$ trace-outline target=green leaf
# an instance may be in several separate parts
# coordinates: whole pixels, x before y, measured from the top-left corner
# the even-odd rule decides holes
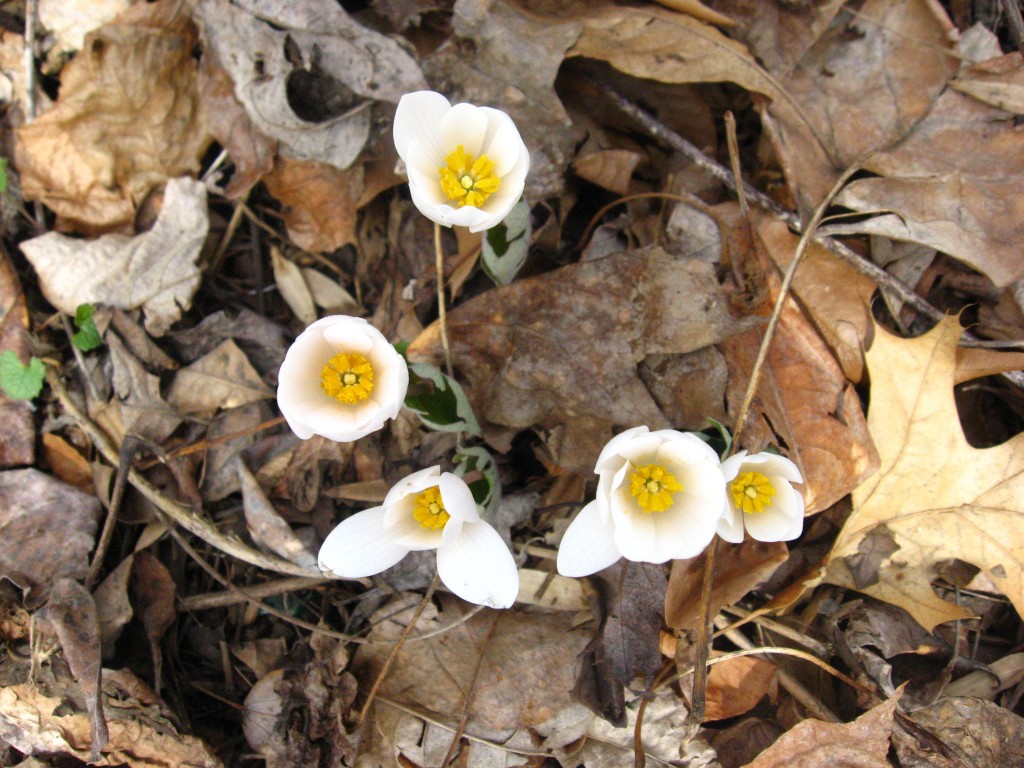
[[[38,358],[32,357],[28,365],[22,365],[15,350],[7,349],[0,356],[0,386],[9,398],[23,400],[29,400],[38,396],[42,389],[44,377],[44,365]]]
[[[487,231],[483,240],[481,260],[485,272],[497,285],[506,285],[512,282],[526,260],[531,238],[529,206],[525,200],[521,200],[512,209],[504,221]]]
[[[71,341],[75,347],[84,352],[92,351],[102,345],[102,340],[94,320],[95,307],[90,304],[81,304],[76,309],[74,321],[78,331],[72,335]]]
[[[468,483],[476,501],[483,509],[485,518],[490,519],[497,510],[501,497],[501,487],[496,464],[491,454],[483,447],[476,446],[462,449],[454,456],[455,468],[455,474],[460,477],[465,477],[472,472],[479,472],[482,476]]]
[[[409,391],[405,399],[405,405],[416,413],[427,427],[438,431],[453,432],[464,432],[471,435],[480,435],[480,427],[466,395],[460,384],[445,374],[438,367],[425,363],[413,363],[408,366],[411,375]]]
[[[8,163],[9,162],[7,158],[0,158],[0,194],[6,194],[9,188]]]

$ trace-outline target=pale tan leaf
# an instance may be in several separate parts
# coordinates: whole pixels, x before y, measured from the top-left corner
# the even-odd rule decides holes
[[[363,167],[358,164],[344,171],[324,162],[301,161],[279,157],[272,170],[263,180],[269,193],[283,205],[282,212],[289,237],[298,247],[310,252],[331,252],[356,241],[356,206],[363,189]]]
[[[317,570],[317,559],[310,553],[277,511],[242,460],[238,459],[237,468],[240,480],[246,525],[255,542],[263,548],[312,571]]]
[[[144,308],[146,329],[153,335],[162,335],[189,308],[200,281],[200,270],[196,264],[208,230],[208,216],[205,187],[194,179],[180,178],[167,182],[162,210],[153,229],[134,237],[109,233],[89,242],[52,232],[23,242],[21,248],[35,269],[48,302],[72,317],[80,303],[105,304],[124,309]]]
[[[185,413],[212,413],[219,409],[228,409],[272,397],[274,392],[264,383],[246,356],[233,340],[228,339],[191,365],[177,372],[168,393],[167,400],[172,406]]]
[[[353,296],[334,279],[317,270],[309,268],[302,268],[302,275],[316,305],[327,311],[328,314],[358,314],[359,304]]]
[[[271,259],[275,283],[282,297],[297,318],[305,325],[310,325],[318,318],[312,295],[305,281],[302,271],[295,263],[284,257],[277,247],[271,246]]]
[[[960,558],[984,570],[1020,613],[1024,613],[1024,502],[1024,436],[1019,435],[996,447],[974,449],[963,435],[953,395],[956,349],[961,330],[958,318],[949,317],[924,336],[904,341],[878,328],[867,361],[872,380],[871,401],[868,423],[879,453],[881,468],[853,492],[854,509],[833,548],[827,580],[855,588],[904,608],[929,631],[939,622],[964,616],[965,610],[936,598],[930,584],[932,564],[947,558]],[[854,578],[849,570],[851,558],[864,551],[873,536],[891,538],[892,544],[881,551],[874,572]]]
[[[573,163],[573,169],[577,175],[590,182],[620,195],[627,195],[633,172],[643,157],[640,153],[629,150],[608,149],[594,152],[578,157]]]

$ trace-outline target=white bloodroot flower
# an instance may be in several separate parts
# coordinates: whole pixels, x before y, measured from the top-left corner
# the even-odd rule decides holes
[[[520,198],[530,163],[529,153],[510,117],[501,110],[462,103],[453,106],[443,95],[431,91],[420,91],[404,95],[399,102],[394,122],[394,139],[397,151],[406,165],[413,202],[428,219],[446,226],[466,226],[473,232],[489,229],[502,221]]]
[[[785,457],[765,452],[747,456],[747,451],[741,451],[722,462],[722,470],[727,487],[727,509],[719,524],[718,533],[724,540],[734,543],[742,542],[745,530],[754,539],[764,542],[788,541],[797,538],[803,530],[804,501],[800,493],[792,487],[792,483],[803,483],[802,475],[794,463]]]
[[[408,386],[408,368],[403,358],[379,331],[362,318],[339,315],[322,318],[308,326],[290,347],[280,368],[277,398],[279,407],[293,432],[302,439],[308,439],[315,434],[340,442],[350,442],[382,428],[386,421],[396,416],[404,401]]]
[[[625,431],[609,441],[600,454],[595,470],[599,477],[596,499],[583,508],[567,529],[559,548],[556,565],[560,574],[571,577],[586,576],[611,565],[621,557],[640,562],[658,563],[697,556],[710,543],[716,531],[726,503],[719,458],[712,448],[695,436],[673,430],[648,431],[646,425]]]
[[[346,519],[331,532],[321,548],[318,559],[321,570],[345,578],[366,577],[383,571],[398,563],[409,551],[437,549],[437,568],[440,579],[452,593],[470,602],[495,608],[508,608],[515,602],[519,589],[519,577],[511,552],[495,529],[481,518],[471,490],[460,477],[434,466],[409,475],[392,487],[381,506],[360,512]]]

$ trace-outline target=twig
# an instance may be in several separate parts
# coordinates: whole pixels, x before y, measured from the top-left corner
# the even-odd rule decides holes
[[[128,476],[129,482],[173,522],[179,525],[217,549],[250,565],[288,575],[321,578],[322,574],[318,571],[312,571],[284,559],[257,551],[237,539],[225,535],[206,520],[195,515],[187,508],[164,495],[135,469],[130,469]],[[84,413],[71,398],[56,371],[49,366],[45,369],[47,382],[65,411],[88,436],[101,455],[112,465],[119,464],[119,453],[105,433]]]
[[[424,610],[430,602],[439,583],[439,578],[435,575],[433,579],[411,619],[401,633],[368,695],[358,721],[358,727],[362,726],[379,689],[389,673],[399,653],[410,633],[418,621]]]
[[[444,290],[444,261],[441,225],[435,222],[434,229],[435,262],[440,333],[447,373],[450,378],[454,378],[451,351],[448,336],[446,305]]]
[[[1006,14],[1009,31],[1014,43],[1018,50],[1024,53],[1024,18],[1017,0],[1002,0],[1003,8]]]
[[[252,600],[257,600],[297,591],[314,588],[327,584],[331,580],[320,578],[293,577],[280,579],[246,587],[244,595],[241,589],[236,587],[225,592],[212,592],[180,598],[178,608],[179,612],[192,612],[227,607]]]
[[[24,61],[26,84],[26,107],[27,111],[26,122],[30,123],[35,120],[37,107],[35,95],[36,87],[36,77],[34,56],[36,44],[36,34],[37,0],[25,0],[25,20]]]
[[[133,458],[139,447],[138,439],[128,435],[122,443],[115,482],[101,535],[84,585],[87,590],[91,591],[101,569],[112,537],[121,503],[127,483],[127,479]]]
[[[179,546],[212,578],[230,591],[237,594],[241,599],[256,606],[261,610],[286,622],[307,630],[349,643],[364,644],[371,641],[338,632],[322,626],[313,624],[289,615],[255,598],[223,576],[194,549],[176,529],[170,527],[169,532]]]

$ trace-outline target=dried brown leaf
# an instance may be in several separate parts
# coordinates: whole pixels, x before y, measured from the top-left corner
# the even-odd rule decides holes
[[[269,193],[283,205],[282,213],[290,240],[300,248],[309,252],[331,252],[356,241],[356,207],[363,191],[363,166],[359,165],[343,170],[323,162],[302,161],[279,157],[272,170],[263,179]]]
[[[23,469],[0,472],[0,572],[11,574],[14,581],[24,588],[32,587],[34,599],[38,588],[44,594],[54,582],[62,578],[83,579],[88,571],[88,556],[93,547],[101,507],[96,498],[35,469]],[[30,580],[26,585],[17,574],[22,574]],[[58,551],[61,557],[53,557]]]
[[[247,527],[254,541],[263,548],[313,571],[317,570],[317,559],[311,554],[276,510],[242,460],[238,459],[237,467],[243,499],[243,506]]]
[[[54,433],[42,433],[41,440],[46,461],[52,472],[61,480],[87,493],[91,493],[94,489],[92,468],[88,461],[73,447],[64,439]]]
[[[583,179],[623,196],[628,193],[633,172],[644,156],[635,151],[620,149],[606,149],[579,156],[573,162],[573,171]]]
[[[973,698],[944,698],[932,705],[896,719],[893,741],[902,768],[1002,768],[1024,764],[1024,720],[1017,715],[991,702]]]
[[[811,719],[804,720],[783,735],[770,747],[743,768],[892,768],[887,758],[893,726],[894,711],[900,696],[896,695],[868,711],[852,723],[829,723]]]
[[[720,542],[715,567],[715,574],[711,602],[711,615],[715,616],[723,607],[732,605],[768,579],[789,558],[785,543],[765,543],[748,538],[738,545],[726,545]],[[703,610],[700,600],[706,553],[695,558],[673,561],[664,606],[665,620],[670,627],[695,630],[702,622]]]
[[[159,377],[148,372],[134,356],[124,347],[119,338],[112,334],[107,340],[113,370],[112,381],[115,399],[112,403],[118,405],[123,432],[116,436],[120,441],[128,432],[160,444],[168,437],[182,421],[181,417],[161,396]]]
[[[168,570],[154,555],[147,551],[140,551],[134,555],[132,570],[132,578],[130,586],[131,600],[135,613],[141,620],[150,648],[154,674],[154,688],[159,691],[161,687],[162,653],[160,643],[164,634],[174,622],[176,617],[175,600],[175,584]]]
[[[517,429],[539,424],[548,429],[578,430],[586,426],[593,438],[562,454],[568,468],[589,473],[612,425],[629,426],[646,423],[653,429],[670,426],[637,374],[637,363],[650,354],[686,353],[722,340],[743,327],[731,318],[710,265],[676,260],[657,247],[573,265],[536,277],[493,289],[453,309],[448,316],[452,354],[477,415],[487,422]],[[440,360],[441,349],[436,322],[409,346],[410,359]],[[565,434],[556,430],[550,441],[565,440]]]
[[[115,646],[123,628],[135,615],[128,594],[128,584],[131,576],[134,557],[130,555],[110,572],[93,592],[96,608],[102,654],[103,659],[110,659],[114,656]]]
[[[59,640],[64,655],[86,704],[92,728],[90,755],[89,761],[94,763],[100,759],[101,751],[108,741],[109,735],[103,709],[103,699],[100,687],[101,675],[101,662],[100,634],[95,603],[89,592],[79,582],[66,578],[59,578],[50,587],[48,603],[36,615],[48,625]]]
[[[856,180],[840,193],[835,202],[860,212],[893,212],[847,227],[845,231],[865,232],[925,244],[957,258],[986,275],[1000,288],[1024,276],[1024,268],[1017,245],[1024,237],[1024,200],[1019,193],[1019,181],[1024,172],[1024,137],[1007,113],[949,88],[941,95],[908,137],[891,149],[873,154],[864,166],[881,177]],[[1001,82],[1024,89],[1024,64],[1018,55],[1000,73]]]
[[[272,397],[274,393],[265,384],[246,356],[233,340],[228,339],[189,366],[178,371],[168,392],[167,401],[175,408],[185,413],[202,413],[211,415],[219,409],[233,408]]]
[[[965,610],[936,596],[930,587],[932,565],[946,558],[959,558],[982,568],[1020,613],[1024,614],[1024,539],[1021,535],[1024,492],[1024,436],[1019,435],[998,446],[976,450],[964,438],[953,394],[956,348],[962,330],[958,319],[950,316],[925,336],[903,341],[878,328],[867,361],[873,385],[868,423],[881,459],[881,469],[853,491],[853,512],[845,524],[832,551],[827,581],[843,584],[904,608],[929,632],[936,624],[965,616]],[[870,536],[883,530],[896,544],[878,565],[876,584],[856,584],[845,561],[857,554]]]
[[[196,93],[196,62],[191,53],[198,42],[195,28],[179,2],[164,0],[134,5],[114,21],[87,35],[83,50],[62,72],[60,97],[55,106],[18,131],[16,158],[26,199],[43,201],[74,227],[92,233],[131,225],[137,208],[150,191],[173,177],[195,174],[209,141],[203,110]]]
[[[710,721],[722,720],[747,713],[757,705],[764,696],[768,695],[774,698],[778,685],[778,670],[774,664],[766,660],[748,656],[731,659],[714,665],[709,671],[707,682],[705,720]]]
[[[14,350],[23,364],[27,364],[31,355],[29,345],[28,326],[29,320],[25,297],[16,273],[6,253],[0,253],[0,336],[0,350]],[[27,401],[11,400],[0,390],[0,468],[23,465],[31,465],[35,459],[35,430],[31,405]]]
[[[800,468],[805,482],[799,487],[805,498],[807,513],[825,509],[849,493],[876,468],[878,459],[869,436],[858,396],[816,332],[790,298],[783,310],[775,337],[769,350],[760,386],[753,406],[754,420],[748,423],[744,446],[758,451],[768,444],[780,445]],[[727,396],[730,412],[734,414],[743,396],[762,337],[762,330],[755,330],[727,340],[718,346],[729,364],[730,378]]]
[[[83,303],[104,304],[125,309],[144,308],[146,315],[145,328],[153,335],[162,335],[189,308],[200,281],[200,272],[196,262],[209,229],[205,187],[199,182],[185,178],[168,180],[160,216],[152,229],[134,237],[110,233],[88,242],[53,232],[22,242],[21,248],[37,273],[42,291],[50,303],[66,314],[74,316],[77,307]]]
[[[938,3],[931,0],[867,0],[857,12],[828,28],[806,52],[782,86],[793,100],[776,99],[767,109],[771,119],[769,133],[795,196],[811,208],[819,202],[846,167],[903,140],[926,114],[957,69],[955,29]]]

